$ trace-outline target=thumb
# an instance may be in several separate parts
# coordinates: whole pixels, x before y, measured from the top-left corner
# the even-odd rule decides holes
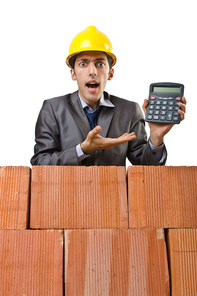
[[[145,115],[146,113],[146,109],[148,105],[148,101],[149,100],[145,99],[143,104],[142,107],[142,108],[144,112]]]
[[[96,126],[93,130],[91,130],[89,134],[90,134],[91,137],[93,137],[100,133],[102,129],[100,126]]]
[[[100,126],[96,126],[92,131],[94,131],[95,134],[97,134],[101,132],[102,128]]]

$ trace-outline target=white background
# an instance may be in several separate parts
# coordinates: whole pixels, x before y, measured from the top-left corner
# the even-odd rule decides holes
[[[167,165],[173,166],[186,165],[197,165],[197,157],[195,152],[196,136],[196,123],[197,81],[196,77],[197,61],[197,14],[196,1],[169,0],[163,1],[144,0],[140,1],[126,0],[119,1],[111,0],[88,1],[44,0],[12,0],[0,0],[0,104],[1,108],[0,119],[0,166],[17,165],[31,166],[30,159],[33,155],[35,123],[41,107],[44,100],[77,90],[76,82],[71,81],[69,69],[65,63],[70,43],[75,35],[92,24],[108,36],[112,43],[118,59],[113,80],[108,82],[106,91],[129,100],[133,100],[142,105],[144,98],[148,97],[149,83],[165,81],[183,83],[185,87],[185,95],[188,102],[186,118],[180,125],[176,125],[165,138],[168,154]]]

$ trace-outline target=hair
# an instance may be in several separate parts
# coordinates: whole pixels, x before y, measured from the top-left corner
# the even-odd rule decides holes
[[[70,59],[70,64],[73,70],[74,68],[75,62],[77,57],[79,53],[77,54],[76,54],[72,57]],[[104,52],[102,52],[106,55],[108,62],[110,70],[112,67],[112,60],[111,56]]]
[[[109,65],[110,70],[112,67],[112,60],[111,56],[110,56],[106,53],[105,53],[107,57]]]

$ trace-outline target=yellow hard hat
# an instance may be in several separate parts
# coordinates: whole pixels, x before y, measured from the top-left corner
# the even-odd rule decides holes
[[[66,62],[69,67],[72,68],[72,59],[75,55],[81,53],[79,52],[92,51],[99,51],[104,52],[110,56],[112,62],[112,66],[114,66],[117,60],[116,56],[115,56],[113,48],[111,43],[107,36],[101,32],[94,26],[89,26],[83,31],[76,35],[72,41],[69,49],[69,53],[66,59]]]

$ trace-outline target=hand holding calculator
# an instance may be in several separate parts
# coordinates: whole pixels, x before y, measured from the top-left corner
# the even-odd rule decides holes
[[[177,105],[181,102],[182,104],[182,99],[184,92],[184,86],[183,84],[173,83],[169,83],[165,82],[163,83],[153,83],[150,85],[149,98],[149,102],[146,113],[145,120],[148,122],[150,122],[176,124],[180,123],[181,118],[180,117],[178,110],[181,108]]]

